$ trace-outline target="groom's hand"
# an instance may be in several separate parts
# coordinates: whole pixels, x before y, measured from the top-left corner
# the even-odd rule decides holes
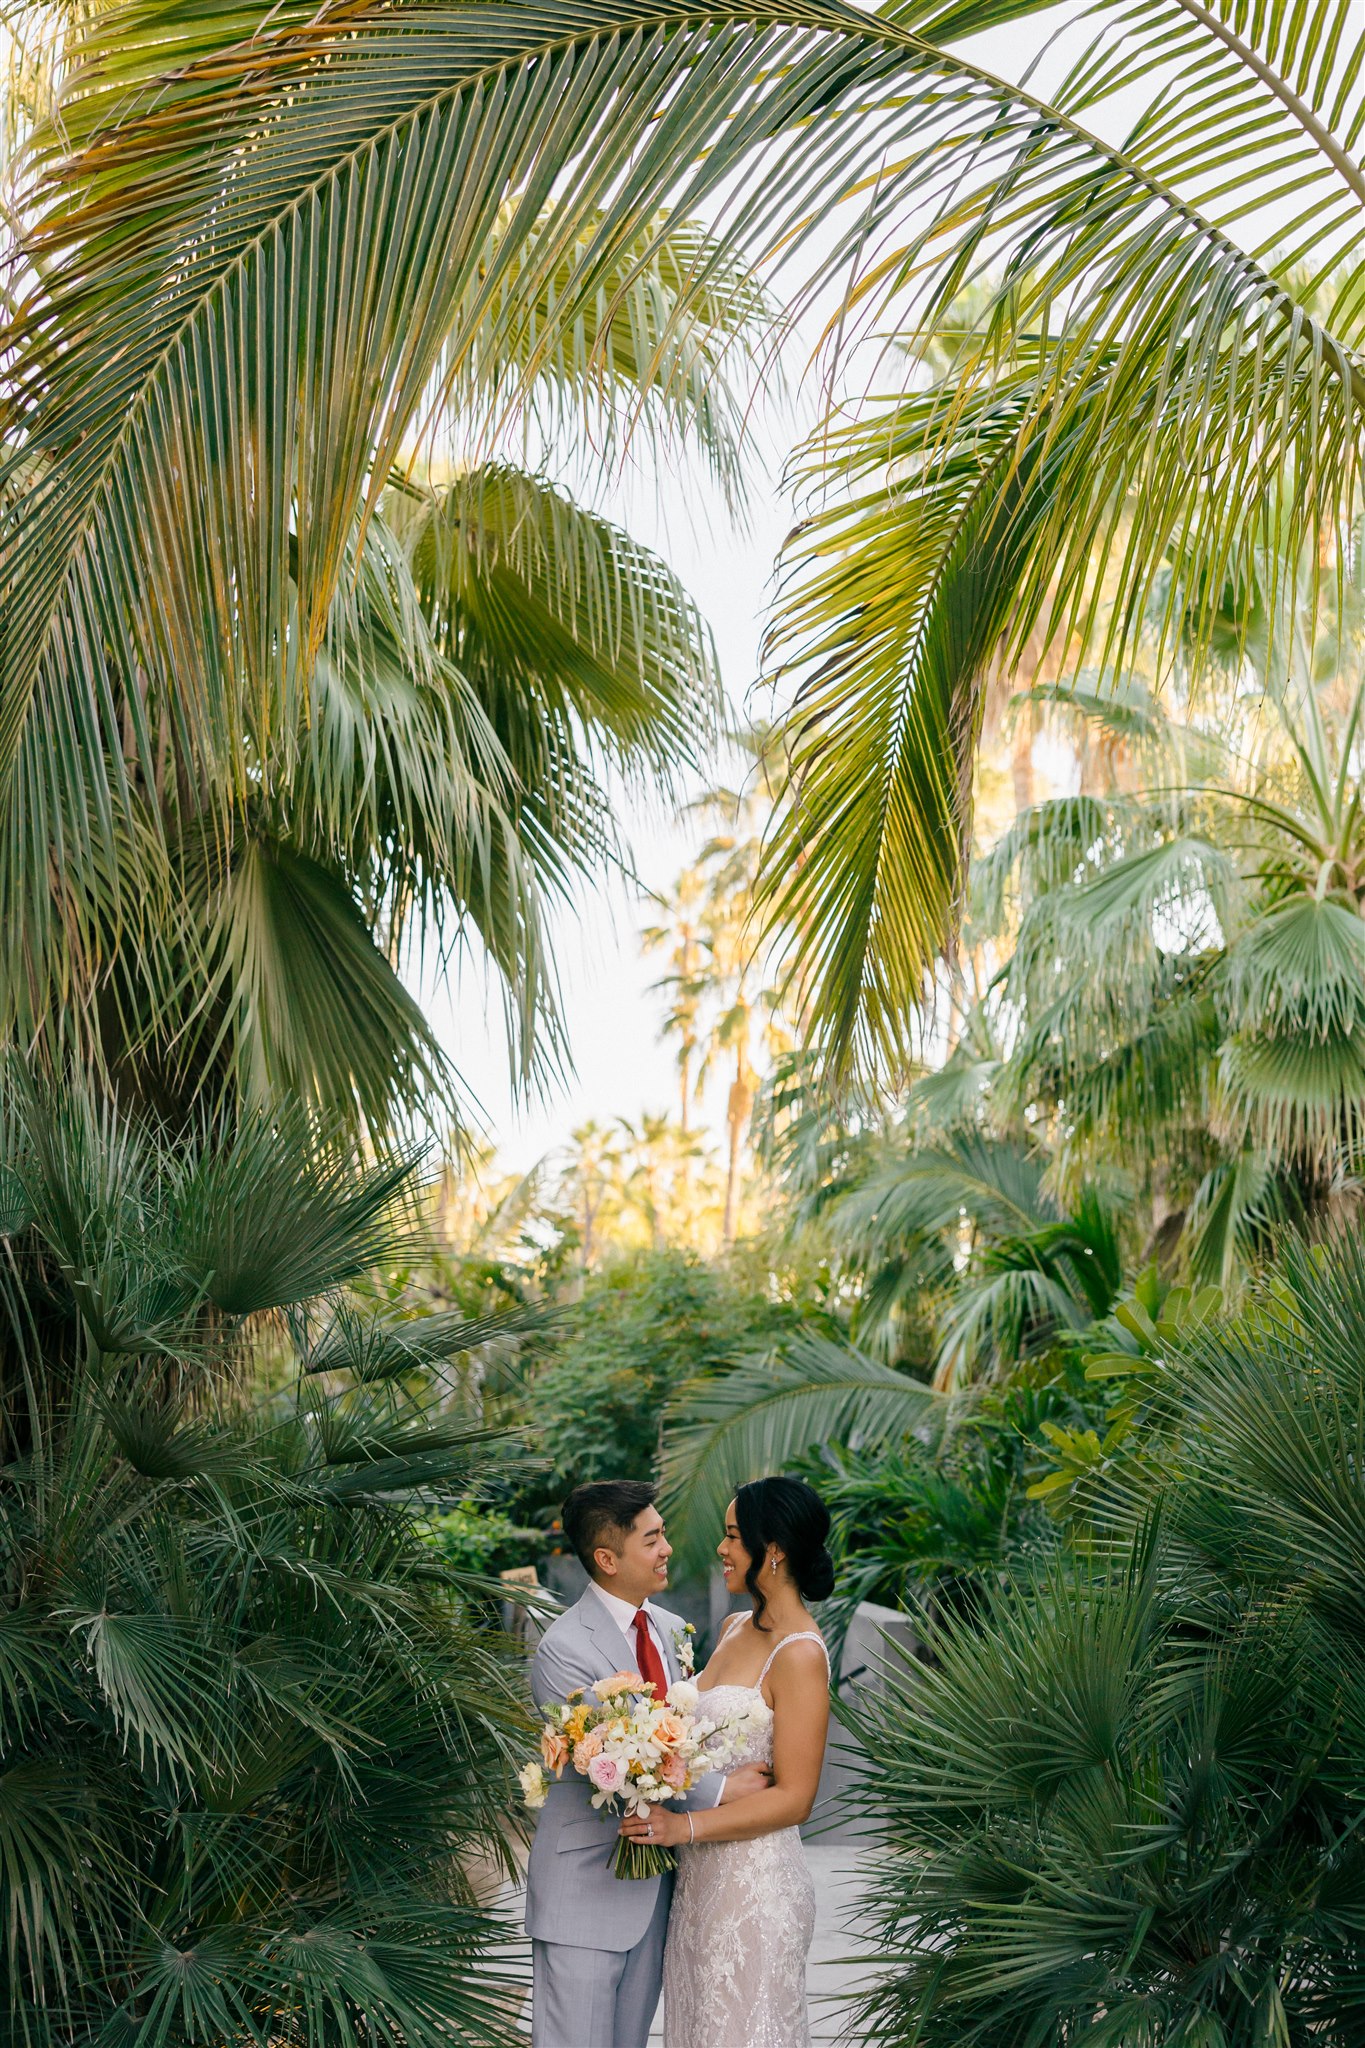
[[[744,1798],[769,1789],[773,1781],[773,1774],[770,1768],[756,1763],[741,1765],[725,1777],[717,1805],[733,1800]]]

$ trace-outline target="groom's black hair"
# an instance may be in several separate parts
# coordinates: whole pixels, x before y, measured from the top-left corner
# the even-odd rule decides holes
[[[563,1504],[561,1519],[565,1537],[591,1578],[594,1572],[593,1553],[605,1543],[610,1549],[618,1547],[607,1540],[613,1535],[623,1537],[628,1534],[638,1516],[655,1502],[656,1488],[647,1482],[627,1480],[606,1480],[582,1485],[574,1489]]]

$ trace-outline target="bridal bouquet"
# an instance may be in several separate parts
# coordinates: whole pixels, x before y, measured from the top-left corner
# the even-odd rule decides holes
[[[701,1714],[699,1689],[686,1680],[671,1685],[662,1701],[654,1701],[653,1686],[634,1671],[622,1671],[598,1682],[589,1693],[574,1691],[563,1705],[547,1706],[540,1741],[542,1762],[526,1764],[519,1777],[528,1808],[543,1806],[547,1794],[546,1771],[559,1778],[568,1764],[592,1785],[591,1805],[604,1815],[646,1814],[652,1806],[677,1799],[693,1787],[700,1777],[730,1761],[730,1745],[725,1726]],[[612,1863],[617,1878],[654,1877],[676,1866],[676,1856],[671,1849],[620,1837]]]

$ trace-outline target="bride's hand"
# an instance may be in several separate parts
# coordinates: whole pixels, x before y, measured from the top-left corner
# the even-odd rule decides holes
[[[690,1833],[685,1816],[656,1805],[645,1815],[628,1815],[621,1823],[620,1834],[635,1840],[649,1842],[658,1847],[674,1847],[689,1842]]]

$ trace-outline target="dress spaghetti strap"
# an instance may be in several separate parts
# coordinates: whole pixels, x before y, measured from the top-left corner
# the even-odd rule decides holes
[[[812,1640],[819,1643],[824,1654],[828,1671],[830,1667],[829,1653],[822,1636],[817,1631],[804,1631],[790,1634],[777,1643],[769,1655],[757,1682],[757,1688],[761,1688],[775,1659],[781,1650],[793,1641]]]

